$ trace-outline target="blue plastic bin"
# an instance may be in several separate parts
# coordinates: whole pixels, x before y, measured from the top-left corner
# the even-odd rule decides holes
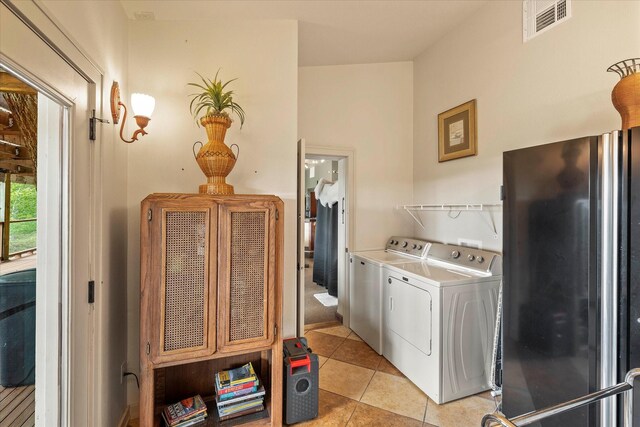
[[[35,384],[35,337],[36,299],[36,268],[0,276],[0,385],[7,387],[12,387]]]

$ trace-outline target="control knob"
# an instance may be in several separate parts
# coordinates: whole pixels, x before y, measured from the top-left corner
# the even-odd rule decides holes
[[[418,245],[417,248],[418,250],[422,250],[423,246],[422,245]]]
[[[477,262],[479,263],[483,263],[484,262],[484,258],[482,256],[478,256],[477,258]]]
[[[417,249],[418,245],[417,244],[413,244],[413,247],[412,247],[414,250]]]
[[[475,258],[476,257],[472,254],[469,254],[467,258],[468,258],[469,261],[473,261]]]
[[[406,242],[403,242],[402,247],[405,248],[408,246],[408,242],[404,241]]]
[[[456,250],[454,250],[451,252],[451,256],[455,259],[459,258],[460,254],[460,252]]]

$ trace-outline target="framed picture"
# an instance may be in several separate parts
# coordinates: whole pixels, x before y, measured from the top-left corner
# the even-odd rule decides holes
[[[442,162],[459,158],[476,155],[477,151],[476,105],[476,99],[470,101],[444,112],[438,115],[438,161]]]

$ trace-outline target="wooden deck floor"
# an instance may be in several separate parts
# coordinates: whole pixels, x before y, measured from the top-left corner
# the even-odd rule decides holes
[[[36,266],[37,254],[25,256],[12,260],[0,263],[0,275],[33,268],[37,267]]]
[[[0,387],[0,427],[31,427],[35,426],[35,386],[30,385],[21,387],[9,388]]]
[[[30,385],[21,387],[9,388],[0,387],[0,427],[31,427],[35,426],[35,385]],[[31,255],[6,262],[0,263],[0,274],[4,274],[36,267],[36,255]]]

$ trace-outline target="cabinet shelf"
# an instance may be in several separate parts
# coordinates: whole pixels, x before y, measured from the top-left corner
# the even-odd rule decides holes
[[[208,417],[197,426],[280,426],[282,418],[282,375],[283,361],[281,329],[282,323],[283,246],[282,201],[274,196],[241,195],[221,196],[193,194],[157,194],[148,196],[142,203],[141,219],[140,404],[140,425],[147,427],[163,425],[161,413],[166,406],[195,395],[203,396],[208,406]],[[214,396],[216,372],[244,365],[251,362],[265,389],[265,411],[219,422]]]
[[[453,219],[457,218],[460,213],[464,211],[469,211],[481,213],[485,211],[488,225],[495,236],[497,236],[497,230],[492,216],[491,211],[502,208],[502,203],[491,203],[487,204],[423,204],[401,205],[396,208],[404,210],[418,223],[422,229],[426,228],[416,212],[429,211],[442,211],[451,213],[455,212],[459,213]]]
[[[166,406],[187,397],[197,394],[201,395],[207,406],[208,418],[201,423],[197,424],[197,427],[242,425],[272,425],[271,415],[278,405],[273,406],[273,399],[274,387],[278,387],[278,381],[273,374],[277,374],[273,364],[279,363],[278,358],[273,358],[271,350],[257,352],[252,352],[202,361],[182,364],[153,369],[154,395],[154,426],[163,426],[161,413]],[[251,362],[266,391],[264,403],[265,410],[255,414],[251,414],[232,420],[219,421],[215,399],[215,372],[240,366]]]

